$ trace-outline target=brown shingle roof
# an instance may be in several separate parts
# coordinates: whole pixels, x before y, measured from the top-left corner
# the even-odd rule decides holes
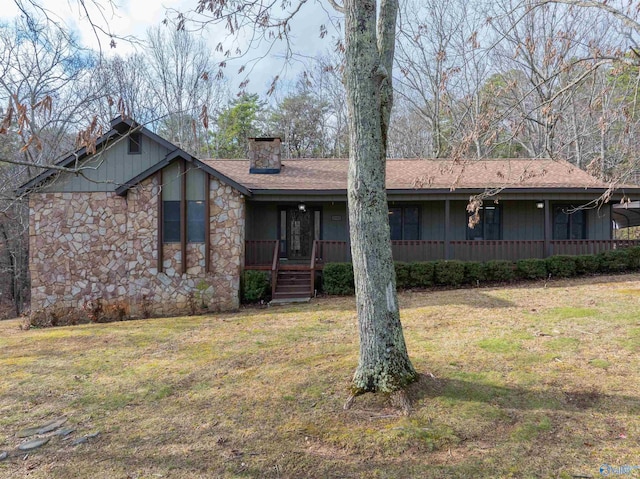
[[[388,190],[433,189],[479,189],[504,187],[517,189],[528,188],[607,188],[606,184],[567,162],[547,159],[503,159],[455,161],[451,160],[417,159],[389,159],[387,163],[387,186]],[[327,190],[346,190],[348,159],[301,159],[283,160],[280,174],[249,174],[249,160],[227,160],[209,159],[203,161],[219,172],[251,190],[306,190],[310,191]]]

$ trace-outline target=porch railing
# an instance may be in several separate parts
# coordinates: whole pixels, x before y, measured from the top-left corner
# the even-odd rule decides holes
[[[509,260],[513,261],[530,258],[543,258],[547,256],[544,240],[454,240],[447,242],[439,240],[406,240],[391,242],[394,261],[430,261],[448,259],[467,261]],[[575,255],[596,254],[601,252],[635,246],[640,246],[640,240],[550,240],[548,246],[550,255]],[[349,245],[347,241],[315,240],[312,249],[312,256],[309,266],[310,270],[322,269],[324,264],[334,262],[351,262],[351,254]],[[275,261],[276,268],[279,260],[279,242],[272,240],[247,241],[245,265],[247,269],[272,269]]]
[[[351,253],[349,245],[346,241],[320,240],[314,240],[315,250],[315,262],[317,266],[321,268],[324,263],[339,262],[351,262]]]
[[[445,258],[445,241],[431,240],[391,240],[392,254],[394,261],[407,262],[422,261],[428,261]]]
[[[524,240],[520,241],[514,240],[455,240],[450,242],[450,259],[470,261],[504,260],[515,261],[530,258],[544,258],[544,240]],[[437,259],[443,259],[443,257]]]
[[[279,242],[276,240],[247,240],[245,243],[245,267],[249,269],[270,269],[272,262],[274,251],[274,245]]]
[[[279,262],[279,248],[280,244],[279,240],[275,240],[272,254],[271,277],[272,295],[274,299],[276,290]]]
[[[551,255],[584,255],[595,254],[607,251],[640,245],[640,240],[551,240],[550,245]]]

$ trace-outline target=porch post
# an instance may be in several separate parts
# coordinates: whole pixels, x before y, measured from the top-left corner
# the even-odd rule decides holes
[[[444,240],[444,255],[446,260],[450,259],[451,256],[450,251],[450,200],[445,198],[445,217]]]
[[[543,254],[545,258],[551,255],[551,234],[552,230],[551,223],[551,219],[550,204],[549,200],[544,200],[544,252]]]

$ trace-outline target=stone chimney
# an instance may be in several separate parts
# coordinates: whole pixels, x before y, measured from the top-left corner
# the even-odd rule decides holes
[[[281,138],[248,138],[249,149],[250,173],[259,174],[278,174],[281,169]]]

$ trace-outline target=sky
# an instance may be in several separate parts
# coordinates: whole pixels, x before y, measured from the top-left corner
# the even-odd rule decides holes
[[[241,61],[229,62],[225,74],[233,89],[242,79],[235,73],[248,58],[267,56],[254,64],[247,90],[264,95],[269,87],[274,76],[279,75],[283,83],[294,82],[296,77],[304,70],[303,59],[327,53],[332,49],[334,41],[339,33],[328,23],[327,5],[323,5],[323,0],[311,0],[301,9],[292,25],[293,48],[296,53],[296,59],[288,63],[284,62],[282,50],[275,49],[269,52],[264,48],[253,51]],[[143,39],[148,28],[161,25],[168,14],[175,19],[171,11],[187,11],[196,5],[197,0],[112,0],[113,9],[107,0],[89,0],[84,2],[89,8],[91,19],[100,27],[121,38],[132,37]],[[87,16],[80,8],[80,0],[10,0],[3,5],[0,19],[6,21],[20,14],[17,3],[26,4],[36,2],[47,10],[49,17],[54,19],[76,34],[82,45],[94,49],[99,49],[106,55],[118,54],[123,56],[136,50],[136,43],[116,38],[116,48],[110,48],[110,40],[108,36],[95,31],[87,20]],[[211,46],[212,54],[217,62],[224,60],[215,50],[215,46],[229,36],[222,26],[201,33]],[[329,29],[329,35],[322,40],[319,38],[320,26],[323,22]],[[96,4],[102,5],[101,9],[97,8]]]

